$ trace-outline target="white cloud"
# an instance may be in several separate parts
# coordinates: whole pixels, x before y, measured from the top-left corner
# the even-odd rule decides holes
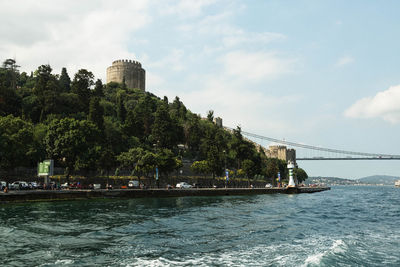
[[[0,33],[3,37],[0,46],[0,59],[16,57],[18,64],[22,66],[21,70],[29,71],[34,70],[40,65],[49,63],[57,74],[62,67],[66,66],[71,76],[80,68],[86,68],[94,72],[97,77],[105,78],[105,68],[110,65],[113,60],[120,58],[138,59],[126,46],[126,42],[135,32],[148,24],[152,20],[147,12],[147,0],[137,1],[97,1],[95,5],[91,0],[82,2],[74,1],[20,1],[1,1],[0,6],[0,21],[2,25]]]
[[[263,92],[256,90],[249,90],[245,81],[234,80],[225,75],[219,76],[216,75],[211,77],[205,77],[199,80],[203,81],[198,90],[194,90],[181,93],[181,99],[190,107],[192,111],[200,113],[205,117],[207,110],[213,109],[215,112],[215,116],[219,116],[223,118],[225,125],[232,127],[239,125],[256,132],[268,132],[273,135],[285,132],[288,133],[293,131],[293,127],[290,126],[289,122],[278,115],[276,111],[284,107],[291,106],[299,101],[299,96],[294,95],[284,96],[279,96],[269,95]],[[277,116],[270,116],[274,114]]]
[[[157,68],[161,69],[165,71],[165,69],[172,70],[178,72],[183,70],[184,68],[184,51],[181,49],[172,49],[169,54],[165,55],[164,57],[159,60],[154,60],[156,61],[150,62],[147,66],[150,68]]]
[[[160,14],[174,15],[178,15],[183,18],[194,17],[201,15],[204,9],[205,8],[215,3],[217,1],[213,0],[180,0],[176,5],[169,2],[167,3],[169,4],[164,3],[163,8],[160,8]],[[163,2],[158,2],[161,3]]]
[[[374,97],[368,97],[360,99],[344,112],[345,116],[352,118],[380,118],[391,123],[395,124],[400,122],[400,85],[390,87],[388,90],[377,93]]]
[[[146,75],[146,87],[148,88],[152,88],[153,90],[158,87],[164,85],[166,81],[165,80],[163,77],[152,72],[148,72],[147,70]]]
[[[249,52],[241,50],[230,52],[223,57],[222,60],[224,67],[224,72],[228,75],[242,79],[246,79],[249,81],[269,80],[294,71],[294,66],[295,60],[279,57],[276,53],[262,52]]]
[[[335,64],[336,67],[339,67],[353,63],[355,61],[353,57],[349,56],[345,56],[340,58],[339,58]]]

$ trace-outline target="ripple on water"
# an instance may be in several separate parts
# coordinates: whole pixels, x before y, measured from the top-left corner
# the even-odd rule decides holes
[[[316,194],[207,197],[197,197],[153,199],[79,201],[2,205],[0,211],[0,256],[5,266],[178,266],[356,266],[400,266],[398,251],[400,244],[400,230],[398,226],[400,219],[400,190],[344,187]]]

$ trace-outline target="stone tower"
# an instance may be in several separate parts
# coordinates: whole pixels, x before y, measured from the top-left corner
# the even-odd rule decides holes
[[[112,66],[107,68],[107,83],[112,82],[122,83],[125,78],[125,83],[128,88],[138,88],[145,91],[145,70],[141,67],[141,63],[133,60],[117,60],[112,63]]]

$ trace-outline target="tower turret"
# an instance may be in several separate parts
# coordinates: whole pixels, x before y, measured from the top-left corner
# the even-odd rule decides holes
[[[125,83],[128,88],[138,88],[145,91],[145,70],[142,68],[141,63],[133,60],[115,60],[110,67],[107,68],[107,83],[111,82],[115,82],[122,83],[125,79]]]

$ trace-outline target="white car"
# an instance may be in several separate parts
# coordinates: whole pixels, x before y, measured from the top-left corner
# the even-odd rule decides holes
[[[139,181],[135,180],[132,180],[128,182],[128,187],[131,188],[138,188],[139,186]]]
[[[23,181],[17,181],[10,184],[10,189],[17,190],[22,190],[29,189],[29,187],[28,183],[27,183]]]
[[[4,190],[4,189],[7,185],[8,184],[4,181],[0,181],[0,190]]]
[[[265,185],[265,188],[272,188],[272,185],[268,183],[268,184]]]
[[[185,182],[181,182],[177,184],[176,187],[177,188],[185,189],[190,188],[194,187],[193,186]]]

